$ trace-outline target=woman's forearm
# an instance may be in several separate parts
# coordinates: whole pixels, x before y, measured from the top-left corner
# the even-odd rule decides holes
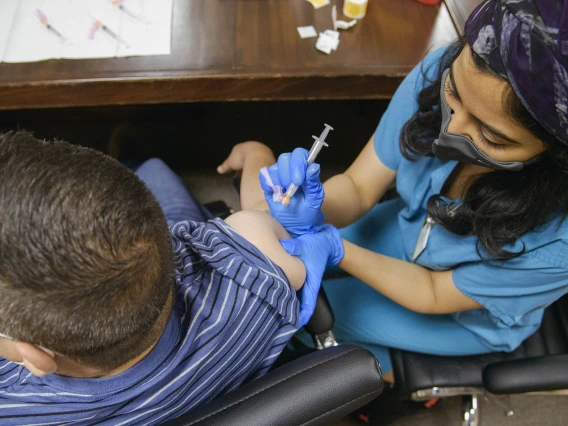
[[[332,224],[338,228],[341,228],[354,222],[365,214],[369,210],[370,206],[365,206],[362,201],[360,194],[356,186],[348,176],[344,174],[339,174],[331,178],[324,183],[325,198],[322,207],[326,222]]]
[[[390,299],[408,309],[416,312],[430,314],[444,314],[474,309],[484,308],[480,304],[463,294],[453,283],[452,270],[444,271],[432,271],[419,265],[379,254],[355,245],[344,240],[344,257],[338,266],[351,275],[357,278]]]
[[[396,172],[386,167],[377,156],[374,145],[374,138],[372,136],[353,164],[343,174],[337,175],[325,182],[324,186],[325,192],[325,199],[322,208],[327,222],[332,224],[339,228],[346,226],[356,221],[368,212],[381,198],[394,181],[396,176]]]
[[[357,278],[395,302],[413,311],[425,313],[434,313],[436,301],[431,271],[419,265],[385,256],[360,247],[344,240],[345,256],[338,266],[351,275]]]

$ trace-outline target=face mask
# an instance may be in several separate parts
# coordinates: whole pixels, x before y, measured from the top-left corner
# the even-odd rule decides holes
[[[435,156],[442,160],[455,160],[462,162],[479,165],[498,170],[518,171],[525,166],[534,162],[538,158],[536,157],[526,162],[503,162],[497,161],[489,157],[482,151],[468,138],[458,134],[447,132],[448,127],[451,120],[451,110],[446,101],[445,94],[445,83],[450,70],[446,69],[442,76],[442,85],[440,93],[441,100],[442,122],[442,126],[439,138],[435,140],[432,146],[432,150]]]

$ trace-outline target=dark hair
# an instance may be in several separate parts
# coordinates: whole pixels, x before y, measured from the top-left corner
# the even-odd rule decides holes
[[[10,132],[0,136],[0,332],[19,340],[52,349],[83,365],[109,371],[126,363],[142,353],[158,340],[169,316],[174,279],[173,249],[165,218],[158,203],[146,186],[126,167],[100,152],[59,141],[51,142],[40,141],[27,132]]]
[[[557,214],[563,221],[568,214],[568,148],[539,124],[526,109],[509,85],[503,96],[503,106],[514,121],[528,130],[545,144],[546,150],[538,161],[518,171],[495,171],[477,176],[465,194],[462,205],[456,210],[452,211],[439,193],[428,199],[428,212],[433,219],[451,232],[460,235],[475,235],[477,239],[477,250],[482,258],[487,257],[481,254],[480,246],[492,257],[502,259],[514,258],[524,253],[524,247],[517,252],[508,251],[503,247],[518,240],[527,232],[536,230]],[[438,66],[435,80],[427,79],[426,70],[421,70],[428,84],[418,95],[418,110],[404,126],[400,138],[400,148],[405,158],[415,162],[420,156],[432,156],[432,142],[438,137],[441,127],[440,93],[442,74],[458,57],[465,45],[465,40],[459,40],[446,50]],[[481,71],[499,76],[472,50],[474,64]]]

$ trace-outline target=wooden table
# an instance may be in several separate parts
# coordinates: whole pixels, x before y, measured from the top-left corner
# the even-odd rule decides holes
[[[412,0],[371,0],[366,17],[353,28],[342,33],[338,51],[328,55],[315,50],[315,39],[300,39],[295,27],[314,25],[319,32],[332,26],[330,5],[315,11],[305,0],[174,0],[172,55],[92,60],[57,60],[19,64],[0,64],[0,109],[18,109],[113,105],[123,105],[242,100],[343,99],[379,99],[390,98],[405,75],[430,51],[455,39],[457,34],[446,5],[426,6]],[[340,12],[343,0],[332,0]]]
[[[460,35],[464,35],[463,34],[464,27],[468,17],[471,13],[483,0],[444,0],[445,4],[449,11],[456,28]]]

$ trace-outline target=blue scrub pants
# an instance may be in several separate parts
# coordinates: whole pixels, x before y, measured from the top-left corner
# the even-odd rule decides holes
[[[396,348],[423,353],[441,355],[474,355],[494,351],[483,345],[475,335],[454,321],[451,315],[430,315],[413,312],[388,299],[356,278],[348,277],[324,281],[324,288],[334,311],[335,323],[333,331],[338,342],[356,344],[370,350],[380,362],[383,373],[390,371],[392,366],[388,348]],[[403,258],[402,240],[397,220],[402,204],[400,198],[379,204],[360,220],[340,231],[343,238],[353,243],[378,253],[399,259]]]

